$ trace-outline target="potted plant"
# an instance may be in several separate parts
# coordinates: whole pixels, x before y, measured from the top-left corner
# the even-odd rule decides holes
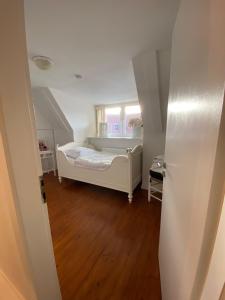
[[[133,129],[132,131],[134,139],[135,138],[140,138],[142,135],[142,131],[143,123],[142,118],[133,118],[129,120],[128,127]]]

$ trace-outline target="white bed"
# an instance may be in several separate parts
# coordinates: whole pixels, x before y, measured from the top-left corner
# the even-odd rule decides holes
[[[132,202],[133,192],[136,187],[141,181],[142,161],[142,145],[136,145],[133,149],[129,148],[126,155],[116,155],[115,153],[103,152],[93,150],[85,152],[75,157],[68,157],[68,149],[76,149],[75,143],[69,143],[60,147],[57,144],[56,154],[58,173],[59,180],[61,183],[62,178],[68,178],[101,186],[121,191],[128,193],[128,199],[130,204]]]

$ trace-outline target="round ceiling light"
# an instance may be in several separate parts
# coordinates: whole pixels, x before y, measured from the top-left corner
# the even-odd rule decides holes
[[[32,60],[39,69],[43,70],[47,70],[51,68],[53,64],[53,62],[50,58],[43,56],[34,56],[33,55]]]

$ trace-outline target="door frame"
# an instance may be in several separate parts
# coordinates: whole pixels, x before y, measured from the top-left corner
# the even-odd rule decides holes
[[[17,0],[10,1],[3,0],[1,3],[1,13],[0,24],[1,48],[0,63],[1,67],[0,72],[0,102],[3,118],[1,128],[4,132],[3,144],[7,152],[6,158],[11,180],[11,187],[13,192],[16,211],[23,232],[28,264],[31,271],[32,280],[39,300],[50,300],[48,299],[61,300],[61,295],[56,268],[49,222],[47,206],[42,200],[39,181],[39,177],[42,173],[35,129],[33,106],[31,96],[31,86],[29,77],[28,62],[28,56],[26,48],[26,42],[23,1]]]
[[[200,256],[192,294],[193,299],[201,297],[203,292],[206,287],[207,282],[206,280],[210,270],[211,261],[213,260],[213,253],[215,246],[221,215],[224,203],[225,189],[225,137],[225,93],[224,91],[223,103],[217,145],[216,153],[215,157],[213,174],[212,179],[212,183],[210,191],[210,196],[209,200],[203,240],[201,248]],[[225,85],[224,88],[225,91]]]

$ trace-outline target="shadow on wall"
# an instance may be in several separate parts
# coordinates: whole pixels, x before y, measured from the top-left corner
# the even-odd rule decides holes
[[[133,65],[139,101],[142,108],[142,115],[144,127],[143,144],[143,171],[142,178],[143,176],[142,188],[147,189],[148,185],[148,177],[149,169],[152,163],[154,156],[164,154],[167,109],[169,90],[170,66],[170,50],[158,51],[149,50],[142,53],[133,58]]]
[[[49,146],[52,146],[52,143],[59,144],[63,144],[74,140],[73,134],[73,130],[70,124],[48,88],[40,87],[38,88],[33,88],[32,92],[35,114],[36,127],[38,131],[38,136],[44,139],[48,139]]]
[[[51,92],[64,114],[74,131],[74,139],[77,144],[83,144],[86,138],[90,136],[95,136],[95,131],[96,127],[95,122],[95,112],[93,104],[73,98],[71,95],[57,89],[50,89]]]

